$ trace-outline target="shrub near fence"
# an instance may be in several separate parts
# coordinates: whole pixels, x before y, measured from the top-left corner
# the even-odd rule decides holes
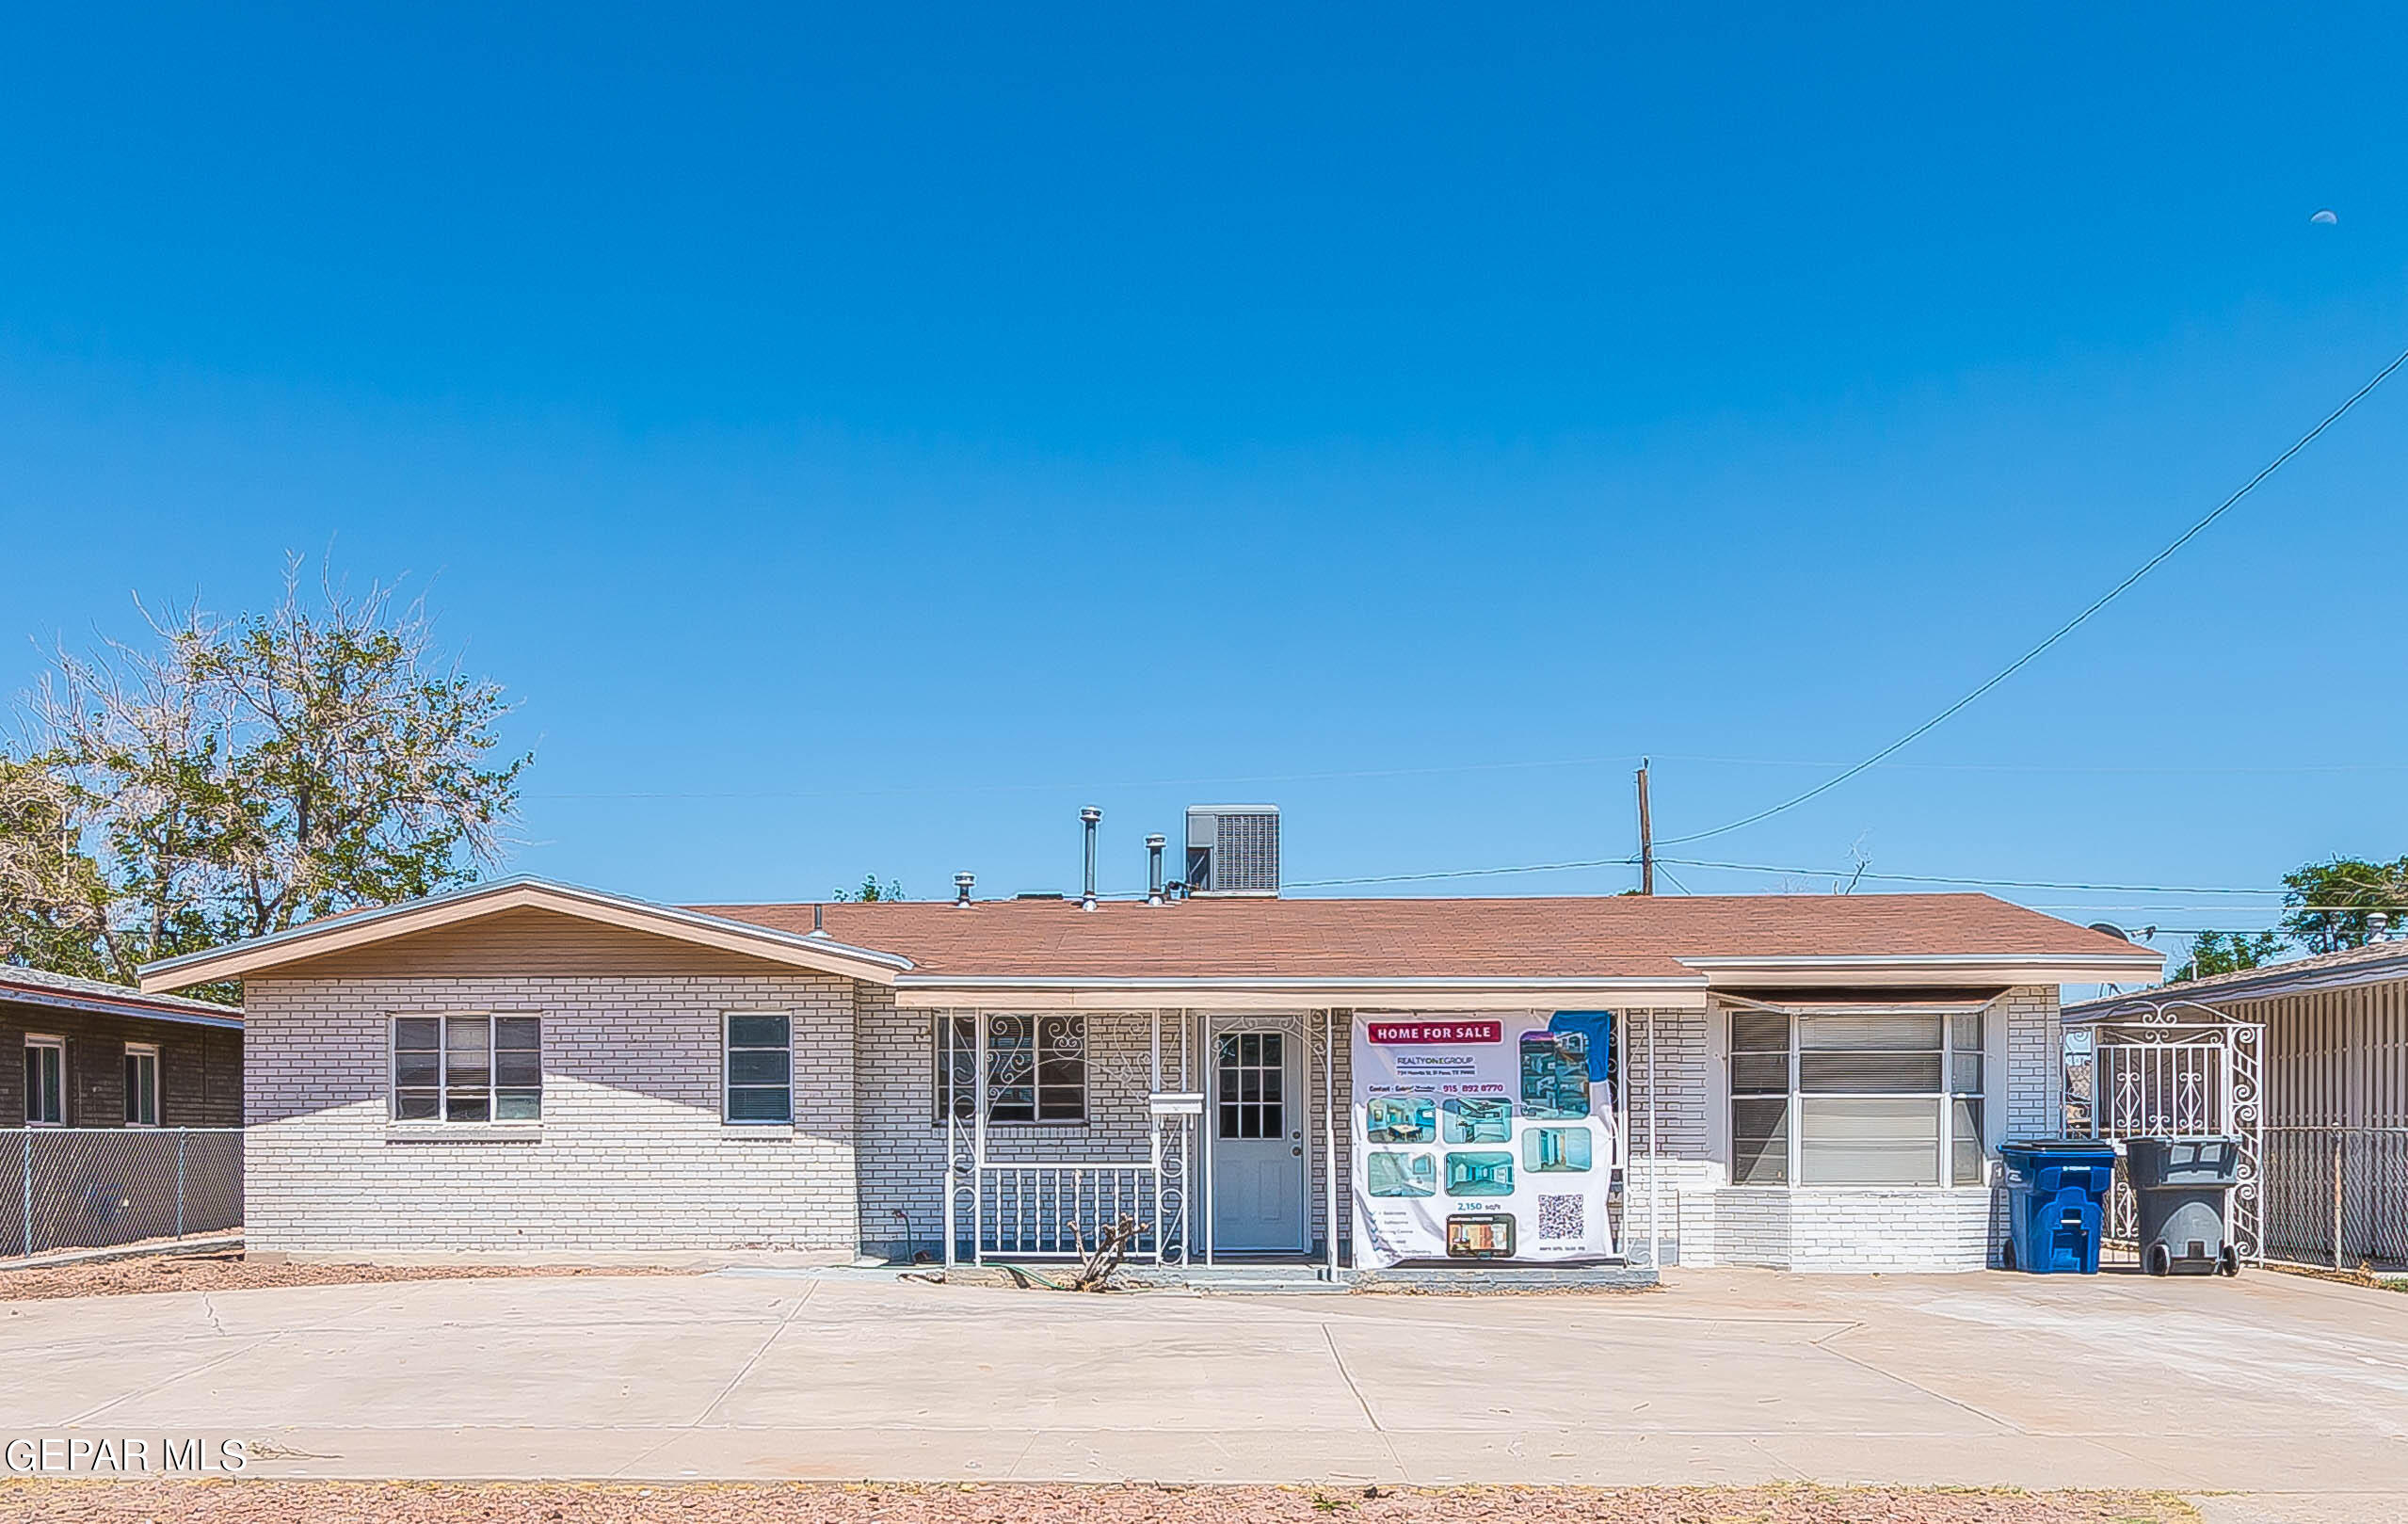
[[[0,1255],[38,1254],[56,1249],[110,1247],[150,1240],[224,1232],[242,1223],[242,1134],[239,1129],[41,1129],[12,1130],[0,1139]]]

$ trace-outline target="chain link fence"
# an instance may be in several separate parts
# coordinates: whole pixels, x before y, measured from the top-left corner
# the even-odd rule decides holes
[[[241,1129],[39,1129],[0,1132],[0,1258],[73,1248],[102,1248],[239,1228],[243,1216],[242,1136]]]
[[[2338,1269],[2354,1269],[2363,1264],[2390,1267],[2408,1263],[2408,1128],[2290,1127],[2266,1128],[2266,1236],[2268,1256]]]

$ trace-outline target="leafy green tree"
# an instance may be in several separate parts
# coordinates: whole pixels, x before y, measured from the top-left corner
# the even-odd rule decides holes
[[[874,873],[866,875],[860,886],[850,890],[841,889],[835,891],[833,897],[838,903],[870,903],[901,901],[906,898],[898,880],[890,878],[882,883]]]
[[[144,961],[283,929],[310,919],[412,897],[468,881],[501,858],[527,757],[503,755],[498,726],[510,708],[497,683],[467,676],[439,652],[422,601],[403,604],[383,586],[356,596],[322,577],[314,596],[303,596],[297,560],[275,608],[225,619],[193,608],[150,620],[153,645],[107,644],[88,655],[63,650],[26,707],[26,738],[0,773],[0,958],[132,982]]]
[[[2284,876],[2286,906],[2292,907],[2280,925],[2288,937],[2316,954],[2366,945],[2371,935],[2368,914],[2381,909],[2397,924],[2403,921],[2402,906],[2408,906],[2408,855],[2389,862],[2337,858],[2306,865]]]
[[[2198,935],[2192,945],[2191,956],[2171,977],[2176,982],[2256,968],[2273,959],[2285,947],[2285,939],[2275,933],[2245,933],[2207,930]]]

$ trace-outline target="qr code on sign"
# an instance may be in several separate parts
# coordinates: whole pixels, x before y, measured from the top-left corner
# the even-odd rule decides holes
[[[1538,1210],[1537,1235],[1541,1240],[1585,1237],[1585,1197],[1578,1195],[1541,1195],[1536,1197]]]

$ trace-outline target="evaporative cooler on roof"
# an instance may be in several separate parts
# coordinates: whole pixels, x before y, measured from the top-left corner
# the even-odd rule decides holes
[[[1187,810],[1187,880],[1190,892],[1199,896],[1276,896],[1279,889],[1279,812],[1277,807],[1265,805],[1191,806]]]

